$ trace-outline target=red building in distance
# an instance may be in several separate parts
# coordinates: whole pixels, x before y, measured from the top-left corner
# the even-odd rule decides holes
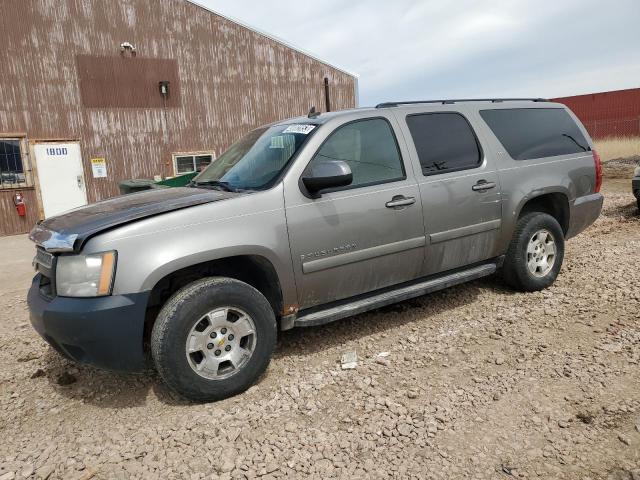
[[[557,98],[551,100],[562,103],[571,109],[583,123],[593,138],[640,136],[640,88],[629,89]]]

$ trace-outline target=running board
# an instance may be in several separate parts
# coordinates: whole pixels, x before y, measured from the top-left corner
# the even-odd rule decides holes
[[[302,312],[293,322],[293,327],[303,327],[323,325],[351,316],[398,302],[413,298],[493,274],[497,269],[495,262],[470,268],[398,288],[369,296],[322,310],[309,313]]]

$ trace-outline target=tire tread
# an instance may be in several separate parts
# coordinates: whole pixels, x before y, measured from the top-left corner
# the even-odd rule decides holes
[[[173,390],[189,399],[202,402],[219,400],[240,393],[250,387],[253,383],[266,369],[274,349],[277,330],[274,312],[267,300],[258,290],[247,284],[234,279],[223,277],[208,277],[190,283],[170,297],[159,313],[152,331],[150,344],[152,356],[157,372],[165,383]],[[266,329],[267,335],[263,334],[258,337],[264,344],[260,346],[266,349],[264,353],[265,358],[258,359],[258,365],[250,375],[251,382],[232,383],[226,380],[237,379],[237,374],[227,379],[209,381],[215,382],[216,388],[204,390],[197,387],[197,381],[192,384],[187,384],[183,375],[179,374],[170,360],[173,322],[178,321],[178,310],[190,301],[208,297],[214,298],[216,294],[225,291],[235,291],[242,294],[248,302],[253,303],[252,308],[259,310],[267,325]],[[179,345],[174,348],[185,348]],[[243,368],[250,368],[249,364]]]
[[[561,226],[556,219],[547,213],[535,211],[527,213],[518,219],[505,258],[502,274],[505,283],[516,290],[529,292],[541,290],[551,285],[556,279],[562,264],[564,253],[564,237]],[[557,256],[556,263],[551,271],[547,276],[540,278],[533,277],[528,270],[525,257],[522,253],[522,248],[526,250],[526,246],[529,240],[527,232],[533,224],[538,224],[537,228],[546,228],[552,231],[556,242]]]

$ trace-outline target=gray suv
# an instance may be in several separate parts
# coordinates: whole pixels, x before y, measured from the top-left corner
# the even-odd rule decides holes
[[[143,370],[149,355],[163,380],[183,396],[200,401],[217,400],[244,391],[265,371],[275,346],[278,329],[315,326],[502,271],[505,282],[519,291],[536,291],[552,285],[562,266],[565,240],[578,234],[597,219],[602,207],[600,160],[584,127],[565,106],[538,99],[491,99],[384,103],[378,106],[289,119],[253,130],[229,148],[185,188],[148,191],[114,198],[47,219],[32,230],[30,237],[37,244],[35,261],[37,272],[27,298],[33,326],[60,354],[77,361],[120,370]]]

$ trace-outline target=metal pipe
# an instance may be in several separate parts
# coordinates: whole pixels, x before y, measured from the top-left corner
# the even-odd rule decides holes
[[[324,78],[324,82],[325,100],[326,112],[331,112],[330,103],[329,80],[327,76],[326,77]]]

